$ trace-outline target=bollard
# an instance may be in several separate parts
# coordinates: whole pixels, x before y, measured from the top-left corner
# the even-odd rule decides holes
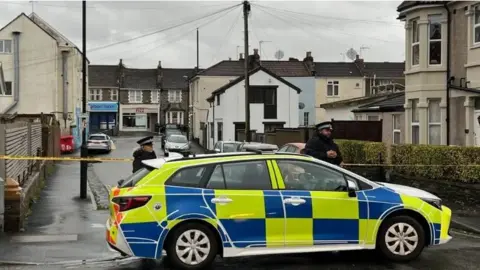
[[[4,192],[5,198],[4,229],[6,231],[18,232],[22,226],[22,216],[21,197],[22,189],[19,184],[15,179],[11,178],[7,178],[5,184],[5,188]]]

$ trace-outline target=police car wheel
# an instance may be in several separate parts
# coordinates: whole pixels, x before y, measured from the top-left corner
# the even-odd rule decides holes
[[[422,252],[425,246],[425,231],[418,221],[412,217],[408,216],[398,216],[389,218],[383,222],[378,232],[377,239],[377,249],[388,259],[399,262],[407,262],[416,259]]]
[[[212,264],[218,252],[218,244],[214,233],[205,225],[197,223],[187,223],[174,230],[172,237],[169,241],[166,248],[167,253],[167,257],[173,269],[204,269]]]

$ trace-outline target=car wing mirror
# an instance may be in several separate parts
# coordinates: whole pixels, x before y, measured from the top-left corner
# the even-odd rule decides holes
[[[117,185],[118,183],[118,187],[122,186],[123,182],[124,184],[124,179],[120,179],[119,181],[118,179]]]
[[[348,193],[349,197],[356,197],[356,191],[358,190],[358,186],[357,185],[354,181],[348,180],[347,181],[347,185]]]

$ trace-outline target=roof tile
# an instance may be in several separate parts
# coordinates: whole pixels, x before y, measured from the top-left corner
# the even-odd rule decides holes
[[[304,63],[300,61],[272,61],[264,60],[259,63],[263,66],[280,77],[307,77],[311,76],[311,75]],[[244,75],[244,60],[226,60],[220,62],[215,65],[208,68],[198,74],[200,76],[240,76]]]
[[[315,65],[316,76],[319,77],[363,77],[360,71],[354,63],[348,62],[316,62]]]
[[[118,65],[89,65],[88,70],[88,80],[89,86],[93,86],[106,87],[104,86],[118,87],[117,78],[117,73]]]

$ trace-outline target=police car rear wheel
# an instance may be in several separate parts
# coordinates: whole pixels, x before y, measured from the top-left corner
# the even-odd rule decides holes
[[[425,233],[422,227],[417,220],[409,216],[397,216],[388,219],[383,223],[378,233],[379,233],[377,241],[378,248],[384,256],[393,261],[404,262],[410,261],[417,258],[422,252],[425,245]]]
[[[167,248],[167,256],[174,269],[202,269],[211,264],[216,257],[218,248],[215,236],[210,229],[202,224],[194,223],[188,223],[173,231],[173,236]]]

